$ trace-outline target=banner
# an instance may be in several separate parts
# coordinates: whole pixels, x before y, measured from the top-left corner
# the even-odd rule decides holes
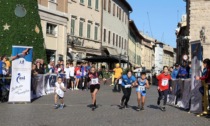
[[[202,47],[200,42],[199,41],[197,42],[192,42],[191,45],[191,51],[192,55],[191,53],[192,59],[192,69],[191,67],[192,71],[191,84],[191,106],[190,111],[195,113],[199,113],[202,112],[202,96],[200,92],[199,93],[199,88],[201,85],[200,81],[196,81],[195,78],[197,76],[201,76],[201,72],[202,58],[203,58],[202,55]]]
[[[50,74],[48,78],[47,83],[45,83],[45,90],[46,94],[49,94],[54,93],[54,89],[57,78],[57,74]]]
[[[9,102],[31,102],[31,71],[32,61],[33,49],[32,47],[20,46],[13,46],[12,49],[12,59],[11,57],[12,63],[12,75],[10,89],[9,98]]]

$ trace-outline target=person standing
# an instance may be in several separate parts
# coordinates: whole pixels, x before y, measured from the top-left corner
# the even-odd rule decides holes
[[[79,63],[77,63],[77,65],[75,69],[76,80],[76,84],[74,89],[77,90],[79,90],[78,87],[81,77],[81,68]]]
[[[92,107],[91,105],[93,112],[95,110],[97,106],[96,103],[96,96],[100,88],[99,78],[99,74],[97,73],[95,68],[93,67],[92,67],[89,74],[88,75],[88,81],[90,85],[90,90],[92,101]]]
[[[169,86],[170,88],[171,91],[172,89],[169,85],[169,81],[171,80],[171,75],[170,77],[169,71],[167,66],[164,66],[163,69],[163,73],[161,73],[161,74],[157,76],[158,82],[158,92],[159,96],[158,98],[157,105],[160,106],[160,102],[163,98],[163,101],[164,99],[163,106],[159,108],[163,111],[167,110],[166,109],[167,96],[169,91]]]
[[[119,81],[122,76],[122,72],[123,72],[122,68],[120,68],[120,64],[118,63],[117,63],[115,68],[113,69],[114,73],[114,86],[113,91],[116,92],[121,92],[121,84],[120,86]]]
[[[70,90],[71,85],[70,87],[70,73],[69,62],[68,64],[67,62],[66,67],[64,70],[66,79],[67,86],[66,84],[68,90],[69,88]]]
[[[177,79],[179,70],[179,64],[175,64],[175,68],[171,74],[172,79]]]
[[[74,67],[72,62],[71,61],[69,69],[70,71],[70,80],[71,86],[71,90],[74,90],[74,83],[75,79],[74,75],[75,67]]]
[[[122,87],[123,95],[121,99],[121,103],[120,106],[121,110],[123,108],[128,108],[128,104],[130,97],[132,89],[132,87],[136,85],[135,82],[136,84],[136,78],[132,75],[132,71],[128,70],[127,74],[123,75],[122,78]]]
[[[180,68],[178,74],[179,78],[184,79],[186,79],[188,76],[187,67],[186,69],[187,65],[186,67],[186,62],[184,62],[182,66]]]

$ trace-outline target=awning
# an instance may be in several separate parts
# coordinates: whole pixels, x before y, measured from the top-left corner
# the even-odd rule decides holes
[[[91,62],[105,62],[110,63],[108,62],[113,63],[119,63],[119,58],[114,56],[94,56],[96,57],[92,57],[81,59],[83,60]],[[121,63],[127,63],[127,61],[123,59],[121,59]]]
[[[109,47],[106,48],[109,53],[109,55],[116,55],[114,56],[118,55],[117,50],[116,49],[108,48]]]

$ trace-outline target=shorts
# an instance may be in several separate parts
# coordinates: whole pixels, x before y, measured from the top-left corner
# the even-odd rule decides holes
[[[72,76],[70,76],[70,81],[74,81],[76,79]]]
[[[93,93],[95,89],[99,89],[98,90],[100,89],[100,84],[95,84],[97,85],[90,85],[90,92]]]
[[[76,78],[79,79],[82,77],[80,75],[76,75]]]
[[[60,97],[56,92],[56,94],[58,97],[58,99],[64,99],[64,97]]]
[[[136,89],[137,94],[138,92],[142,95],[140,96],[146,96],[146,91],[140,91]]]

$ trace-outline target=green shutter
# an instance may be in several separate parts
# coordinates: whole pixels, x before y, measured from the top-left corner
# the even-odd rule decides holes
[[[80,0],[80,3],[84,4],[84,0]]]
[[[99,0],[95,0],[95,9],[98,10],[98,3],[99,5],[98,1]]]
[[[71,21],[71,35],[74,35],[75,27],[75,20],[73,18]]]
[[[91,0],[88,0],[88,7],[91,7]]]
[[[81,20],[79,27],[79,36],[82,37],[83,35],[83,22]]]
[[[98,28],[99,27],[95,26],[95,34],[94,39],[97,40],[98,40]]]
[[[87,27],[87,38],[90,38],[91,28],[91,24],[88,24]]]

